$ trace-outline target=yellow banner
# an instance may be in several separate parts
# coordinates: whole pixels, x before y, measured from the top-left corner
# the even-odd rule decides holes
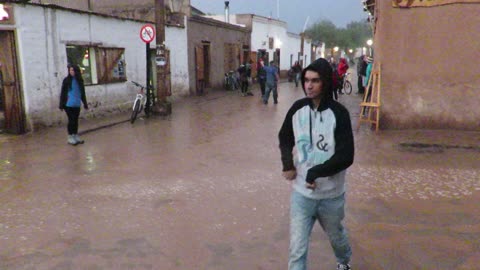
[[[414,7],[427,7],[445,5],[449,4],[462,3],[480,3],[480,0],[392,0],[392,3],[393,7],[405,8]]]

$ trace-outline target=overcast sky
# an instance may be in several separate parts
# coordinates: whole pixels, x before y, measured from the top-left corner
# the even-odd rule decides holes
[[[362,0],[230,0],[230,14],[254,14],[277,19],[279,14],[279,19],[288,23],[288,31],[295,33],[299,33],[303,31],[304,25],[308,18],[307,28],[316,22],[325,19],[332,21],[338,27],[345,27],[349,22],[363,20],[367,18],[367,14],[363,12]],[[224,0],[191,0],[191,5],[206,13],[219,14],[224,14]],[[277,9],[277,2],[279,8]]]

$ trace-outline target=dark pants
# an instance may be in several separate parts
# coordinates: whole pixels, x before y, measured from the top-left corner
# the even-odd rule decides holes
[[[76,134],[78,133],[78,121],[80,113],[80,107],[65,107],[65,111],[67,115],[68,119],[68,127],[67,125],[69,135]]]
[[[246,79],[245,81],[241,81],[241,92],[243,93],[247,93],[248,89],[248,82]]]
[[[365,87],[363,85],[363,78],[362,76],[358,76],[357,87],[358,85],[358,93],[363,94],[365,91]]]
[[[264,78],[259,78],[259,82],[261,91],[262,98],[265,94],[266,82],[266,79]]]

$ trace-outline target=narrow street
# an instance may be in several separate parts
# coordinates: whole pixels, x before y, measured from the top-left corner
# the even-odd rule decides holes
[[[67,145],[65,127],[50,128],[22,136],[0,135],[0,270],[82,269],[241,270],[268,270],[287,269],[290,183],[282,178],[277,135],[286,113],[293,101],[303,96],[302,88],[286,82],[279,85],[279,104],[262,105],[256,85],[253,97],[241,97],[238,92],[212,91],[204,97],[193,97],[173,103],[173,114],[167,119],[156,117],[138,120],[133,125],[127,122],[100,129],[93,128],[100,120],[82,120],[80,130],[93,129],[83,134],[86,144],[74,147]],[[354,165],[348,170],[348,185],[346,222],[353,248],[353,270],[409,270],[416,269],[457,270],[478,269],[480,260],[480,133],[455,131],[381,131],[377,135],[365,125],[355,134],[356,152]],[[308,269],[335,269],[335,259],[325,236],[317,224],[312,237]],[[342,95],[339,100],[349,108],[355,129],[358,116],[360,98],[355,87],[352,95]]]

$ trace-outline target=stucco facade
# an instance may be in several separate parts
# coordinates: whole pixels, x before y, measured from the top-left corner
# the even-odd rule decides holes
[[[185,96],[189,95],[190,91],[189,79],[191,75],[189,68],[189,64],[188,53],[189,49],[188,44],[188,24],[184,23],[185,27],[166,26],[165,31],[165,44],[170,53],[170,70],[172,95],[173,97],[180,96]],[[186,21],[186,15],[182,18]]]
[[[268,58],[270,61],[274,60],[277,49],[280,51],[280,69],[284,74],[295,62],[301,59],[305,68],[311,61],[311,52],[312,48],[311,39],[306,37],[303,39],[304,45],[303,56],[301,53],[302,38],[300,34],[291,33],[287,32],[287,23],[282,21],[253,14],[231,14],[229,17],[229,23],[240,25],[245,27],[251,31],[251,41],[250,46],[252,52],[256,52],[263,51],[268,54]],[[209,15],[208,17],[221,21],[225,20],[225,15]]]
[[[287,32],[287,23],[282,21],[252,14],[239,14],[231,16],[236,23],[243,24],[252,30],[251,46],[253,51],[265,50],[268,52],[270,61],[274,59],[274,53],[278,48],[280,51],[280,70],[287,71],[296,60],[303,59],[304,66],[306,66],[310,63],[311,57],[311,40],[307,38],[303,39],[304,44],[303,57],[301,53],[301,46],[302,40],[301,35]],[[269,45],[270,39],[273,39],[273,46]]]
[[[188,56],[189,62],[188,71],[191,75],[189,78],[191,94],[199,94],[196,88],[198,78],[196,72],[197,67],[195,55],[195,47],[200,47],[205,48],[206,54],[204,60],[205,69],[208,69],[205,74],[209,77],[205,79],[207,83],[206,88],[215,88],[220,89],[224,88],[224,73],[227,72],[224,67],[226,58],[230,57],[225,50],[225,44],[233,44],[240,49],[244,46],[249,47],[250,41],[250,34],[249,30],[243,27],[233,25],[211,19],[198,16],[193,16],[188,19]],[[236,60],[235,67],[240,66],[240,55],[236,55],[232,57]]]
[[[15,5],[15,10],[18,58],[28,129],[32,129],[37,125],[51,125],[65,121],[65,114],[58,109],[59,96],[62,80],[67,74],[67,58],[66,45],[73,44],[92,45],[106,47],[125,48],[126,75],[127,79],[141,82],[145,81],[146,64],[145,45],[139,38],[139,31],[143,23],[57,9],[32,5]],[[93,116],[125,109],[130,106],[136,91],[132,86],[124,82],[117,83],[98,84],[86,86],[86,90],[90,111],[83,111],[83,115]]]
[[[82,110],[81,117],[96,117],[118,112],[129,110],[138,89],[127,81],[136,81],[145,85],[146,79],[146,45],[140,38],[140,29],[146,22],[136,20],[117,18],[110,16],[50,6],[35,5],[14,5],[15,25],[0,25],[0,30],[4,29],[15,32],[16,46],[20,85],[26,119],[26,130],[33,130],[38,126],[50,126],[66,122],[65,114],[58,109],[60,89],[63,79],[67,74],[67,46],[72,45],[90,46],[102,48],[119,48],[124,50],[124,56],[126,80],[106,83],[93,83],[86,86],[86,91],[89,110]],[[165,46],[170,49],[171,71],[171,78],[173,95],[189,94],[188,53],[187,28],[167,26]],[[151,48],[155,48],[155,40],[149,44]]]
[[[480,59],[480,4],[454,4],[424,8],[394,8],[391,1],[376,1],[375,15],[377,19],[374,40],[375,63],[381,63],[381,103],[382,101],[380,127],[384,129],[447,129],[480,130],[480,80],[478,59]]]

